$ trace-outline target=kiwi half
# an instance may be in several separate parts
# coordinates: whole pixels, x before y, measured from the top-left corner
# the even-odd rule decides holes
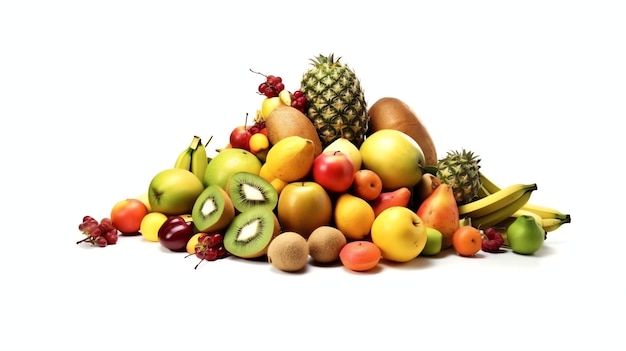
[[[220,231],[226,229],[235,216],[235,208],[227,192],[216,185],[208,185],[198,197],[195,202],[191,214],[194,225],[199,232],[211,232]]]
[[[272,210],[276,207],[278,200],[278,193],[272,184],[260,176],[249,172],[237,172],[230,177],[226,189],[236,209],[241,212],[257,207],[265,207]]]
[[[224,248],[233,255],[244,258],[257,258],[266,254],[268,246],[272,239],[280,233],[280,225],[276,216],[273,211],[265,207],[256,207],[237,214],[228,227],[224,235],[223,240]]]

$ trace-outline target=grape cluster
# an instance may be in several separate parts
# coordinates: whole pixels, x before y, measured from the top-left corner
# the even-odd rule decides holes
[[[300,90],[296,90],[292,95],[291,106],[299,110],[300,112],[305,113],[306,106],[308,101],[304,93]]]
[[[82,242],[90,243],[94,246],[105,247],[108,245],[113,245],[117,243],[119,235],[119,231],[114,227],[110,218],[104,218],[99,222],[91,216],[85,216],[79,225],[79,229],[86,237],[75,244],[84,243]]]
[[[500,252],[500,247],[504,244],[504,240],[501,233],[493,227],[489,227],[483,231],[484,235],[482,242],[482,250],[486,252]]]
[[[195,270],[203,260],[210,261],[215,261],[215,260],[227,257],[229,254],[225,248],[223,244],[223,235],[220,233],[202,233],[198,238],[198,242],[194,248],[195,256],[201,260],[194,268]]]
[[[272,75],[265,75],[261,73],[250,70],[254,73],[264,76],[267,79],[258,86],[258,92],[263,95],[264,95],[268,98],[270,98],[278,96],[280,92],[284,90],[285,86],[283,82],[281,77],[276,76]]]

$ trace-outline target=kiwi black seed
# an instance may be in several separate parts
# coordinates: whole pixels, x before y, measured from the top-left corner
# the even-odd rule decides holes
[[[267,250],[268,262],[278,269],[287,272],[293,272],[302,270],[306,265],[308,261],[309,253],[307,241],[303,236],[295,232],[286,231],[280,234],[271,241]]]
[[[236,215],[226,230],[223,238],[224,248],[233,255],[244,258],[255,258],[260,257],[266,254],[268,246],[272,239],[280,233],[280,225],[274,212],[266,207],[255,207]]]
[[[194,225],[199,232],[207,232],[220,231],[224,229],[228,226],[235,216],[235,208],[227,192],[216,185],[208,185],[202,192],[195,201],[191,214]]]
[[[242,212],[255,207],[265,207],[272,210],[276,207],[278,200],[278,193],[274,187],[266,180],[260,176],[249,172],[237,172],[231,176],[228,182],[227,190],[232,201],[235,207],[238,211]]]
[[[314,230],[307,239],[310,255],[314,261],[321,263],[331,263],[339,260],[339,254],[341,250],[346,244],[347,240],[344,234],[337,228],[330,226],[321,226]]]

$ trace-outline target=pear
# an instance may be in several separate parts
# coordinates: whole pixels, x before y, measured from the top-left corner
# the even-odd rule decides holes
[[[330,144],[324,148],[322,152],[331,152],[340,151],[346,154],[350,160],[354,167],[355,172],[361,169],[362,160],[359,148],[354,144],[347,139],[343,138],[338,138]]]
[[[449,248],[452,244],[452,237],[454,233],[460,226],[458,207],[454,195],[453,190],[449,185],[442,183],[421,203],[416,212],[419,217],[423,220],[427,227],[431,227],[436,229],[441,232],[443,236],[442,245],[442,249]]]
[[[521,215],[514,222],[507,227],[506,236],[507,241],[513,252],[525,255],[532,255],[542,247],[545,239],[545,231],[537,222],[533,217],[526,215]]]

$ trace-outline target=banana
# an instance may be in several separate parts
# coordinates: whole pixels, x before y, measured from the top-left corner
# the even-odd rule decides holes
[[[544,219],[553,219],[568,220],[570,215],[553,208],[538,205],[530,203],[526,203],[521,209],[532,212]],[[489,194],[494,193],[500,190],[500,187],[499,187],[489,179],[480,171],[481,189],[478,194]]]
[[[532,217],[539,225],[542,225],[543,218],[537,214],[531,211],[527,210],[524,209],[525,204],[523,206],[511,215],[511,217],[517,218],[524,215]]]
[[[541,224],[543,228],[546,232],[550,232],[554,231],[564,224],[572,222],[571,221],[571,219],[569,215],[564,219],[552,218],[543,218]]]
[[[515,184],[504,188],[496,192],[485,197],[463,205],[458,206],[459,214],[462,217],[466,217],[475,218],[482,217],[497,211],[518,200],[527,193],[537,189],[537,185],[533,183],[531,184]],[[524,204],[522,204],[515,210],[519,209]],[[512,211],[507,217],[515,211]]]
[[[175,162],[174,167],[183,169],[191,171],[192,156],[194,152],[197,148],[201,141],[198,136],[194,136],[192,141],[188,147],[179,154]]]
[[[195,174],[197,178],[202,182],[204,178],[204,174],[208,164],[208,161],[206,147],[201,143],[199,137],[198,139],[199,141],[196,148],[192,153],[191,156],[190,171]]]
[[[543,206],[532,204],[528,204],[524,205],[523,209],[532,212],[545,219],[556,219],[565,220],[569,215],[561,212],[555,209]]]
[[[520,210],[523,205],[528,202],[532,193],[531,186],[529,190],[522,192],[521,196],[514,200],[509,202],[496,210],[485,215],[477,217],[470,217],[472,226],[479,228],[486,228],[491,227],[502,222],[508,218],[518,216],[524,214],[524,212]],[[541,218],[533,214],[533,218],[540,221]]]
[[[481,183],[481,185],[488,194],[492,194],[497,192],[502,189],[494,183],[483,174],[485,173],[479,172],[479,176]]]

